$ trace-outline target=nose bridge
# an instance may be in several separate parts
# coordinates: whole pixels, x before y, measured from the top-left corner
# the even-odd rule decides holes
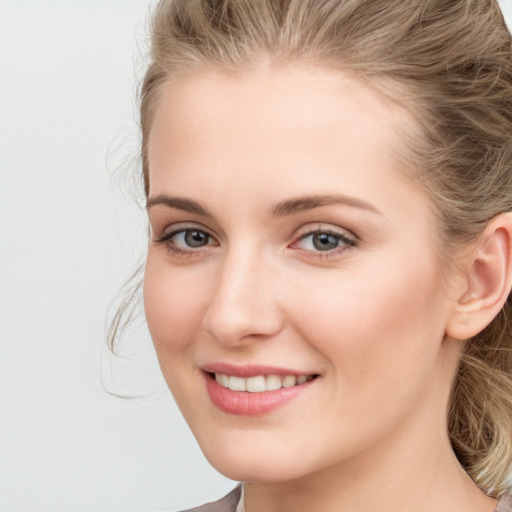
[[[205,328],[222,344],[235,344],[255,338],[267,337],[277,333],[281,327],[281,317],[275,294],[273,295],[270,276],[271,269],[260,252],[245,244],[240,244],[227,250],[220,266],[215,290],[204,319]]]

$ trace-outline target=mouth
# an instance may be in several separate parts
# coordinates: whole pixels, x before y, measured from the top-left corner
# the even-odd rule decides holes
[[[251,365],[247,366],[234,366],[230,364],[216,363],[201,367],[205,379],[207,391],[212,403],[223,412],[236,415],[247,416],[263,415],[289,403],[304,393],[313,385],[320,375],[312,373],[302,373],[291,370]]]
[[[241,376],[210,372],[207,374],[221,386],[233,391],[254,393],[258,393],[279,390],[283,388],[290,388],[304,384],[318,377],[316,374],[306,375],[277,375],[273,374],[267,375],[258,375],[246,378]]]

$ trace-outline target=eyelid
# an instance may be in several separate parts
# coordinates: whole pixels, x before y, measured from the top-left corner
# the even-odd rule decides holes
[[[178,222],[166,226],[160,235],[156,236],[153,230],[153,241],[158,242],[162,242],[167,240],[177,233],[184,231],[191,230],[195,230],[204,232],[214,239],[217,240],[216,234],[215,236],[210,229],[200,223],[196,222]]]
[[[326,223],[316,222],[318,223],[310,223],[304,226],[297,230],[294,236],[297,239],[303,238],[309,235],[317,233],[329,233],[352,241],[355,243],[359,241],[359,237],[349,230],[332,224]]]
[[[338,256],[356,247],[359,241],[358,237],[348,230],[331,224],[327,224],[316,223],[314,226],[308,225],[301,228],[296,234],[293,242],[288,247],[299,251],[305,256],[309,258],[330,258]],[[327,234],[335,237],[340,241],[340,245],[331,249],[325,250],[306,249],[298,246],[302,241],[316,234]]]
[[[359,243],[359,238],[351,231],[345,228],[331,224],[318,222],[305,225],[298,229],[293,236],[293,241],[287,247],[299,251],[307,257],[314,258],[325,258],[339,256],[344,252],[353,248]],[[219,245],[218,237],[211,230],[200,223],[196,222],[178,222],[166,226],[161,235],[157,236],[153,235],[153,243],[166,245],[169,251],[182,256],[197,256],[208,247]],[[208,243],[203,246],[195,247],[183,247],[173,242],[172,238],[180,233],[196,230],[206,234],[209,238]],[[327,234],[339,239],[339,245],[327,250],[300,247],[301,242],[307,238],[316,234]]]
[[[208,249],[219,245],[217,238],[211,231],[199,223],[195,222],[179,222],[167,226],[161,235],[152,239],[155,244],[162,245],[168,253],[174,258],[183,259],[183,258],[195,261],[198,257],[202,258],[210,253]],[[208,238],[208,242],[204,245],[196,247],[188,247],[184,244],[177,243],[173,238],[188,231],[199,231],[206,234]]]

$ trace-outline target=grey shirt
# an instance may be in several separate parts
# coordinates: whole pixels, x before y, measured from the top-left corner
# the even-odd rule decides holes
[[[221,499],[215,502],[210,503],[191,509],[181,512],[235,512],[239,502],[241,495],[241,485],[239,485],[234,489],[227,495]]]
[[[236,512],[237,507],[241,496],[241,485],[239,485],[223,498],[215,502],[206,504],[202,506],[191,509],[181,512]],[[498,500],[498,504],[494,512],[512,512],[512,497],[509,495],[503,495]]]

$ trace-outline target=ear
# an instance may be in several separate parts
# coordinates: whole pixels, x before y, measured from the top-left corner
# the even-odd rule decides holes
[[[464,340],[474,336],[483,330],[496,316],[502,308],[509,294],[512,284],[512,212],[499,215],[490,221],[468,259],[467,264],[463,266],[466,270],[461,277],[461,283],[460,292],[446,326],[446,335],[452,338]]]

